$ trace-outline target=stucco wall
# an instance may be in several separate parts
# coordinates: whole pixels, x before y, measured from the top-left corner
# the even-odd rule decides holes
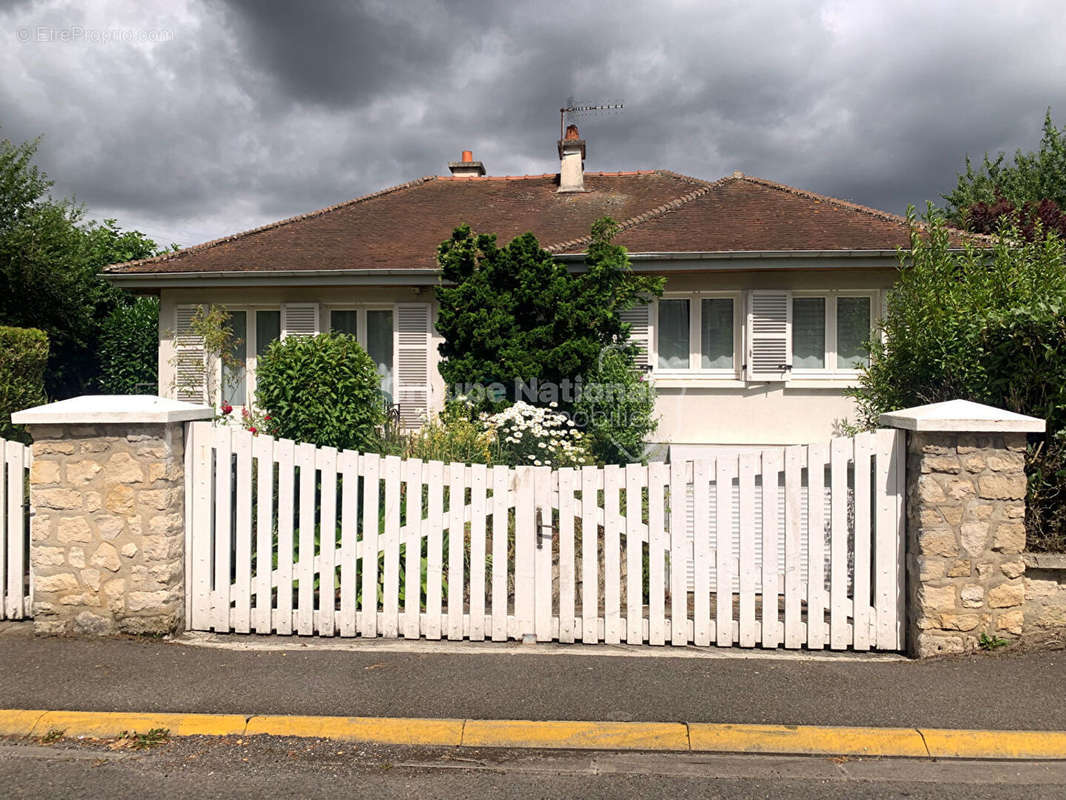
[[[656,378],[660,424],[655,441],[678,444],[785,444],[824,439],[835,434],[842,419],[854,419],[854,405],[843,393],[849,382],[826,376],[782,383],[747,383],[738,379],[673,377]],[[161,291],[160,345],[160,392],[171,397],[173,382],[173,332],[175,307],[179,304],[199,303],[275,307],[284,302],[315,302],[328,305],[433,302],[433,287],[330,287],[165,289]],[[763,288],[799,290],[875,290],[874,314],[879,315],[883,291],[891,286],[897,273],[893,267],[853,269],[766,269],[720,270],[670,274],[666,287],[668,292],[707,291],[738,291]],[[438,337],[434,334],[431,344],[432,399],[438,409],[444,396],[444,385],[436,369]]]

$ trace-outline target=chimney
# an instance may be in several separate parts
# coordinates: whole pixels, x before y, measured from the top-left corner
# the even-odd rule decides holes
[[[583,162],[586,150],[585,141],[581,139],[576,125],[571,124],[566,129],[564,138],[558,142],[558,149],[560,160],[560,176],[558,192],[563,193],[585,191],[583,183]]]
[[[486,172],[482,161],[474,161],[472,151],[468,150],[463,150],[460,162],[449,162],[449,167],[452,175],[459,177],[477,177],[484,176]]]

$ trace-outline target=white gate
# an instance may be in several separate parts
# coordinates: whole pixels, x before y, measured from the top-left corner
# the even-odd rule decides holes
[[[320,448],[199,422],[190,424],[187,559],[187,614],[191,629],[282,634],[504,640],[532,636],[541,641],[897,650],[903,648],[903,433],[884,430],[820,444],[721,453],[706,461],[563,469],[446,464]]]
[[[32,615],[32,589],[29,567],[29,512],[27,500],[28,471],[32,460],[30,448],[18,442],[0,439],[0,619],[23,619]]]

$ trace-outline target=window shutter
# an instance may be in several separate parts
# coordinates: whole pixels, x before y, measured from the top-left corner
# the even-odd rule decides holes
[[[410,429],[418,428],[425,420],[428,409],[430,390],[429,351],[431,322],[430,307],[429,303],[402,303],[396,305],[395,348],[395,397],[398,404],[401,428]]]
[[[285,339],[289,336],[312,336],[319,333],[319,305],[315,303],[289,303],[281,305],[281,338]]]
[[[652,364],[651,353],[651,304],[641,304],[620,313],[621,320],[630,325],[629,341],[637,347],[636,365],[643,370],[648,368]]]
[[[175,349],[175,391],[176,399],[187,402],[202,403],[206,402],[206,355],[203,337],[194,333],[191,326],[192,320],[198,306],[192,305],[179,305],[176,309],[176,319],[174,343]]]
[[[769,291],[757,290],[750,293],[747,321],[746,378],[752,381],[783,381],[789,378],[792,359],[791,332],[792,314],[791,293],[787,291]]]

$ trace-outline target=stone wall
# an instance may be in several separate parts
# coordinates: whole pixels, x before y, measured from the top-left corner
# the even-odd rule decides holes
[[[911,653],[919,657],[948,653],[971,652],[979,646],[981,633],[1006,639],[1023,633],[1026,589],[1024,575],[1026,477],[1024,471],[1025,433],[908,433],[907,557],[908,561],[908,640]]]
[[[34,575],[34,625],[38,633],[166,633],[182,627],[184,612],[184,501],[183,424],[122,424],[76,425],[33,425],[33,464],[30,477],[34,515],[31,525],[31,562]]]
[[[1066,554],[1058,553],[1026,553],[1025,558],[1027,568],[1025,578],[1026,595],[1025,618],[1025,631],[1027,636],[1066,631]]]

